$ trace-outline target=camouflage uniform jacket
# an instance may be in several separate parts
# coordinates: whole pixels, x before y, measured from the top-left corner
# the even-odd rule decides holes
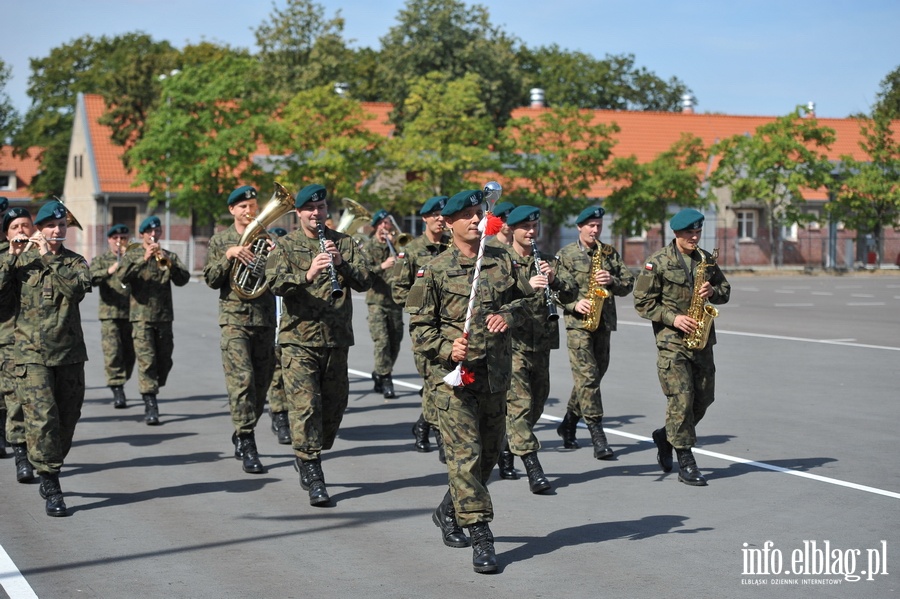
[[[406,246],[394,266],[392,282],[392,297],[398,305],[405,306],[409,292],[416,280],[416,275],[419,269],[451,245],[451,237],[445,232],[438,243],[434,243],[424,234],[416,238]]]
[[[528,298],[529,318],[511,327],[513,351],[546,351],[559,348],[559,321],[549,321],[545,291],[537,291],[534,296]],[[555,274],[554,280],[549,288],[559,303],[569,303],[577,296],[578,290],[574,280],[566,270],[559,268],[559,262],[556,258],[542,255],[541,259],[549,263]],[[533,255],[521,257],[510,245],[508,250],[526,278],[536,274]]]
[[[235,261],[227,259],[225,254],[229,248],[238,244],[241,236],[232,223],[229,228],[212,236],[209,241],[206,266],[203,271],[204,280],[210,288],[219,290],[219,325],[232,325],[254,327],[275,327],[275,301],[271,291],[267,289],[257,298],[250,300],[244,300],[234,293],[231,284],[232,267]]]
[[[569,303],[563,303],[566,329],[584,329],[583,315],[574,311],[577,301],[586,298],[590,283],[592,260],[595,252],[600,251],[604,254],[601,259],[602,269],[609,272],[614,279],[605,287],[615,296],[625,296],[633,290],[634,276],[624,263],[616,250],[611,246],[598,241],[597,246],[593,249],[587,248],[577,241],[562,248],[557,257],[562,267],[570,273],[578,287],[578,297]],[[617,325],[616,302],[609,297],[603,304],[600,326],[609,331],[616,331]]]
[[[380,265],[391,255],[388,245],[379,241],[373,236],[366,241],[361,249],[371,275],[371,286],[366,294],[366,303],[370,305],[376,305],[394,308],[400,307],[393,299],[391,289],[394,278],[394,268],[383,270]]]
[[[172,288],[170,283],[180,286],[186,285],[190,279],[190,273],[180,260],[177,255],[171,252],[166,252],[166,256],[171,260],[171,267],[162,270],[153,257],[144,261],[144,247],[136,247],[124,253],[119,267],[122,281],[130,285],[131,293],[130,320],[134,322],[173,322]]]
[[[433,372],[438,377],[442,377],[456,367],[451,357],[453,343],[463,332],[476,260],[465,256],[455,246],[433,259],[428,265],[419,270],[418,279],[411,290],[407,302],[407,310],[410,314],[410,327],[415,351],[420,352],[443,372]],[[495,393],[508,389],[511,372],[511,332],[491,333],[485,329],[485,318],[490,314],[500,314],[510,326],[518,326],[530,316],[526,298],[534,293],[523,270],[515,263],[506,249],[485,247],[474,310],[470,325],[466,363],[486,359],[490,390]]]
[[[371,277],[356,242],[348,235],[329,229],[324,230],[326,238],[334,241],[343,259],[341,264],[335,267],[337,277],[344,294],[340,299],[331,299],[332,284],[328,268],[311,282],[305,280],[315,256],[321,253],[319,239],[307,237],[300,228],[279,239],[278,244],[270,256],[266,274],[273,294],[284,298],[278,337],[279,345],[293,345],[315,347],[348,347],[354,344],[352,325],[352,305],[350,289],[360,292],[367,291],[371,285]]]
[[[121,270],[117,269],[111,276],[107,271],[117,260],[116,255],[112,250],[93,258],[90,267],[91,284],[99,290],[99,320],[124,319],[129,319],[130,303],[130,291],[128,287],[123,285],[120,275]]]
[[[41,257],[36,248],[16,256],[7,253],[0,258],[0,292],[11,287],[19,289],[20,304],[15,326],[15,364],[39,364],[52,367],[88,361],[83,337],[79,304],[91,289],[88,264],[82,256],[63,247],[58,255],[49,253]]]
[[[638,277],[634,292],[634,306],[641,318],[651,320],[658,348],[678,349],[683,347],[683,333],[673,326],[676,315],[684,315],[688,313],[693,295],[693,281],[689,278],[678,257],[679,251],[673,242],[652,255],[646,262]],[[724,304],[729,300],[731,289],[730,285],[717,265],[713,264],[706,268],[706,278],[712,285],[715,293],[707,300],[713,304]],[[685,255],[685,265],[694,273],[699,257],[695,252],[690,259]],[[716,343],[714,324],[711,328],[708,342],[710,346]],[[706,256],[707,261],[711,262],[710,253],[697,249]]]

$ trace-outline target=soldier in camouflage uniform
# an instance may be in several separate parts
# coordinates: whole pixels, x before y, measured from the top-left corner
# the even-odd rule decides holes
[[[505,479],[517,479],[512,456],[519,455],[525,466],[531,492],[537,494],[547,492],[552,486],[544,474],[537,453],[541,445],[532,430],[542,414],[550,389],[549,357],[551,349],[559,348],[559,328],[554,295],[562,304],[574,301],[578,289],[566,270],[558,268],[556,257],[541,255],[539,273],[537,268],[532,241],[538,238],[540,210],[533,206],[519,206],[509,213],[507,223],[511,230],[513,239],[509,251],[523,273],[532,274],[529,283],[538,292],[528,300],[529,317],[512,328],[512,376],[510,389],[507,395],[507,441],[499,457],[500,476]]]
[[[396,303],[392,297],[393,267],[397,260],[397,250],[391,239],[400,232],[394,230],[393,221],[386,210],[379,210],[373,215],[370,226],[374,228],[373,234],[364,244],[362,248],[371,276],[372,284],[366,295],[366,301],[368,308],[368,323],[374,350],[374,370],[372,374],[375,392],[380,392],[388,399],[396,397],[392,379],[392,371],[397,359],[403,336],[402,306]]]
[[[730,298],[730,285],[708,252],[697,247],[704,219],[702,212],[685,208],[669,221],[675,237],[673,242],[652,255],[639,274],[634,291],[634,304],[639,315],[652,322],[658,352],[657,367],[661,388],[667,399],[666,425],[651,434],[657,448],[657,462],[664,473],[673,469],[672,450],[674,446],[679,462],[679,481],[692,486],[706,486],[706,481],[698,469],[691,449],[696,443],[696,426],[714,401],[715,387],[715,370],[713,346],[716,342],[714,327],[711,320],[708,342],[703,349],[690,349],[684,345],[684,336],[693,334],[699,323],[688,315],[694,294],[695,283],[694,276],[701,260],[706,262],[705,280],[699,289],[699,297],[712,304],[725,304]]]
[[[412,241],[403,249],[394,268],[392,292],[394,301],[401,306],[405,306],[409,292],[415,282],[417,274],[421,268],[450,246],[450,236],[445,231],[445,223],[441,211],[449,198],[445,196],[435,196],[425,202],[419,212],[425,224],[423,234]],[[437,380],[431,374],[430,364],[420,352],[413,352],[414,362],[423,383],[421,391],[423,410],[412,429],[417,452],[430,452],[429,431],[433,429],[438,451],[439,461],[445,462],[442,439],[439,432],[437,412],[433,401],[436,385],[444,385],[438,376]]]
[[[145,421],[147,425],[159,425],[159,413],[157,397],[159,389],[165,385],[173,364],[174,339],[172,328],[173,315],[172,294],[172,284],[183,287],[190,281],[190,273],[175,253],[164,250],[158,244],[161,234],[161,223],[157,216],[149,216],[139,225],[142,245],[126,252],[120,263],[121,280],[130,286],[131,292],[130,319],[132,323],[134,346],[137,360],[139,389],[145,406]]]
[[[513,236],[512,230],[507,221],[509,215],[516,206],[510,202],[509,201],[499,202],[494,206],[491,211],[494,216],[500,219],[502,225],[496,235],[492,237],[488,240],[487,245],[492,247],[507,248],[511,245]]]
[[[309,492],[310,505],[324,505],[330,503],[321,466],[321,451],[332,448],[348,401],[349,390],[348,367],[349,347],[353,345],[351,290],[365,292],[371,285],[370,274],[355,243],[349,236],[324,227],[327,194],[324,186],[313,184],[305,187],[296,195],[295,202],[300,228],[281,238],[272,253],[266,273],[272,292],[284,298],[278,336],[282,351],[282,371],[289,404],[289,414],[296,467],[300,473],[300,486]]]
[[[41,477],[39,493],[46,501],[45,510],[48,516],[67,516],[67,510],[59,483],[59,472],[71,447],[76,424],[80,416],[85,392],[84,363],[87,359],[78,304],[91,289],[88,264],[83,257],[63,247],[67,229],[67,211],[61,202],[54,200],[41,207],[35,220],[38,230],[29,239],[34,248],[26,250],[20,242],[0,259],[0,292],[12,285],[19,290],[19,307],[15,327],[15,385],[23,411],[29,460]]]
[[[19,306],[19,291],[16,285],[7,285],[0,290],[0,404],[5,431],[5,438],[13,450],[17,481],[21,483],[31,482],[34,478],[33,468],[28,458],[23,410],[16,391],[15,362],[15,321]],[[10,252],[18,254],[23,250],[27,241],[35,232],[31,216],[25,208],[15,207],[5,212],[3,219],[3,229],[4,237],[0,244],[0,256],[4,256]]]
[[[132,335],[132,326],[129,318],[130,302],[130,290],[120,279],[118,270],[121,258],[127,248],[130,230],[123,224],[115,224],[107,232],[109,250],[93,259],[90,265],[91,284],[99,289],[99,318],[101,325],[101,339],[107,383],[113,393],[114,407],[120,409],[128,407],[123,385],[130,379],[135,363],[135,356]]]
[[[277,328],[276,327],[274,347],[274,364],[272,380],[268,390],[267,397],[271,419],[271,428],[277,439],[279,444],[286,445],[291,444],[291,437],[288,413],[289,406],[285,392],[281,361],[282,353],[278,338]],[[277,239],[288,234],[286,229],[279,227],[274,227],[268,230],[272,240],[277,244]],[[275,296],[276,314],[276,326],[283,311],[283,298]]]
[[[274,364],[275,299],[267,288],[257,298],[245,299],[236,294],[231,285],[232,267],[238,262],[250,269],[257,258],[248,245],[239,245],[242,236],[259,212],[256,189],[250,186],[242,186],[234,190],[227,199],[228,209],[234,220],[232,226],[210,237],[206,265],[203,272],[204,280],[209,287],[219,291],[219,323],[221,331],[220,346],[233,428],[232,440],[235,458],[241,460],[243,472],[257,474],[263,472],[255,439],[255,427],[264,410],[266,394],[272,379]]]
[[[460,363],[475,377],[472,382],[451,389],[445,386],[435,397],[440,429],[445,445],[450,490],[433,514],[433,522],[440,528],[445,546],[465,547],[470,543],[460,526],[469,527],[473,545],[473,567],[476,572],[494,572],[498,568],[489,524],[493,517],[491,498],[486,485],[498,457],[505,433],[505,404],[510,382],[511,356],[509,325],[526,317],[525,298],[533,292],[522,272],[514,263],[508,251],[485,247],[474,310],[467,337],[463,332],[481,236],[477,226],[484,216],[482,191],[459,192],[449,200],[442,212],[453,233],[453,246],[430,262],[411,290],[407,302],[415,349],[433,363],[434,375],[443,377]]]
[[[7,411],[5,400],[7,394],[12,393],[12,387],[4,380],[6,368],[4,356],[5,348],[12,344],[11,338],[13,334],[16,301],[12,300],[12,294],[7,293],[5,297],[0,297],[0,365],[3,369],[0,373],[0,458],[7,458],[7,437],[6,433]],[[0,254],[8,252],[9,246],[5,228],[0,234]],[[7,197],[0,197],[0,222],[2,222],[7,212],[9,204]]]
[[[606,288],[612,296],[624,296],[632,291],[634,278],[614,248],[599,241],[602,230],[604,209],[600,207],[589,207],[582,211],[576,219],[579,236],[577,241],[562,248],[558,255],[560,265],[572,275],[578,287],[577,300],[563,304],[567,333],[567,342],[574,385],[564,418],[557,430],[563,440],[565,449],[574,449],[578,447],[575,435],[578,420],[583,416],[591,435],[595,459],[612,459],[613,455],[602,426],[604,412],[600,385],[609,365],[611,333],[617,326],[615,297],[608,297],[603,303],[599,325],[593,333],[585,328],[584,318],[590,311],[591,303],[588,297],[592,274],[592,261],[600,251],[600,268],[593,276],[595,284]]]

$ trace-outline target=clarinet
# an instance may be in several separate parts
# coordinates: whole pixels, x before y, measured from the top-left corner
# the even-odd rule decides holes
[[[559,318],[556,305],[553,299],[549,286],[549,285],[544,288],[545,302],[547,309],[547,321],[555,321]],[[530,239],[534,257],[537,274],[542,274],[540,267],[542,260],[536,244],[535,239]]]
[[[344,293],[339,282],[335,265],[333,264],[333,256],[329,271],[331,282],[331,298],[334,300],[342,297]],[[323,253],[327,253],[325,246],[325,233],[323,224],[321,222],[317,222],[317,229],[320,246],[320,251]]]

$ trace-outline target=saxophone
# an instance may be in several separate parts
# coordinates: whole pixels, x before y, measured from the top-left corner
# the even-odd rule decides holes
[[[603,268],[602,262],[604,257],[610,254],[614,251],[612,247],[605,245],[598,241],[598,246],[592,258],[587,295],[590,305],[589,312],[583,316],[583,323],[585,330],[592,332],[596,331],[600,323],[604,300],[610,297],[611,293],[605,288],[596,283],[596,277]]]
[[[699,295],[700,289],[707,280],[706,271],[710,264],[715,264],[719,250],[715,248],[711,254],[712,262],[707,263],[705,253],[701,250],[701,260],[696,269],[693,292],[690,306],[687,315],[698,323],[697,329],[691,334],[684,337],[684,344],[689,349],[697,351],[705,349],[712,326],[712,320],[717,317],[720,312]]]

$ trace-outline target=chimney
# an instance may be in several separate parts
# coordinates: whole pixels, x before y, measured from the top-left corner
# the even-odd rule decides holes
[[[816,116],[815,113],[816,105],[814,101],[809,101],[806,105],[806,117],[810,118],[814,118]]]
[[[682,112],[686,114],[694,114],[694,105],[697,103],[695,97],[689,93],[684,93],[681,97]]]
[[[530,93],[530,108],[541,108],[545,107],[545,93],[544,89],[538,88],[532,88],[529,93]]]
[[[338,82],[334,84],[334,90],[337,95],[344,98],[349,90],[349,84],[345,82]]]

